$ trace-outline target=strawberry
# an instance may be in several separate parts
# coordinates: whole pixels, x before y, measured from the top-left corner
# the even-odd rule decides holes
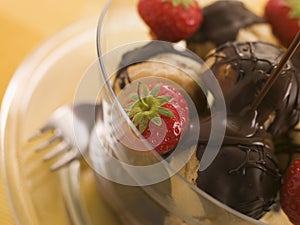
[[[138,92],[131,95],[131,100],[125,109],[128,113],[129,118],[130,118],[143,136],[159,154],[164,154],[169,152],[175,148],[181,137],[187,131],[189,120],[189,112],[187,103],[182,94],[172,86],[167,84],[152,84],[148,85],[138,83]],[[139,93],[142,92],[142,95]]]
[[[289,167],[285,176],[284,179],[280,195],[280,200],[281,206],[283,210],[287,215],[289,217],[290,221],[296,225],[300,225],[300,159],[299,159],[295,161],[294,161]]]
[[[269,0],[265,8],[265,16],[267,21],[271,24],[273,32],[281,42],[284,46],[288,47],[297,33],[300,29],[300,4],[299,0]]]
[[[196,0],[139,0],[138,5],[138,11],[141,17],[150,28],[155,37],[160,40],[173,42],[177,42],[181,40],[184,40],[191,36],[198,28],[202,22],[203,18],[201,8]]]

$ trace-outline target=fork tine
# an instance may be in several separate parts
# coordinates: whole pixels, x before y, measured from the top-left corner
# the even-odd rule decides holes
[[[39,129],[39,131],[34,134],[30,137],[28,139],[29,142],[33,141],[40,138],[41,137],[46,133],[49,131],[53,131],[56,129],[53,126],[47,125]]]
[[[43,158],[44,161],[47,161],[53,158],[61,153],[65,151],[67,151],[71,149],[71,147],[68,142],[63,142],[59,144],[45,155]]]
[[[57,162],[53,164],[50,168],[51,171],[54,171],[66,165],[70,162],[78,158],[78,151],[74,150],[76,149],[72,149],[69,151],[60,158]]]
[[[68,165],[72,161],[80,158],[82,154],[86,153],[88,149],[89,136],[95,123],[94,113],[97,105],[86,102],[87,103],[81,103],[74,105],[64,105],[55,110],[44,126],[34,135],[27,139],[27,143],[29,148],[35,152],[43,150],[47,151],[42,157],[43,162],[51,159],[58,158],[50,167],[51,172],[57,170],[65,165]],[[78,129],[83,132],[79,143],[75,142],[77,141],[73,129]]]
[[[41,151],[45,149],[51,145],[52,144],[58,141],[62,141],[63,140],[62,136],[59,135],[55,135],[50,138],[39,144],[39,146],[34,150],[37,152]]]

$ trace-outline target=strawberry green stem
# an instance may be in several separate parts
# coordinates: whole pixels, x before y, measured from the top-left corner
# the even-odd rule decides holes
[[[163,106],[173,98],[165,95],[158,96],[160,88],[159,84],[152,88],[150,93],[148,87],[140,82],[138,82],[137,87],[137,93],[136,98],[138,99],[134,102],[125,107],[130,107],[130,111],[129,111],[128,115],[131,119],[136,127],[137,127],[142,134],[148,126],[149,121],[152,121],[155,125],[160,126],[162,125],[161,116],[170,117],[174,118],[174,114],[168,109]],[[140,92],[142,88],[142,93]]]
[[[175,7],[179,6],[177,5],[181,5],[185,8],[188,8],[189,6],[194,4],[195,3],[194,0],[162,0],[163,2],[170,1],[171,1],[172,5]]]
[[[137,89],[138,98],[139,100],[145,108],[149,108],[149,106],[143,99],[142,97],[141,99],[140,88],[141,90],[140,86],[141,88],[141,82],[138,82]]]
[[[290,15],[288,15],[292,18],[297,18],[299,21],[299,25],[300,23],[300,4],[299,0],[287,0],[286,5],[287,6],[291,9]]]

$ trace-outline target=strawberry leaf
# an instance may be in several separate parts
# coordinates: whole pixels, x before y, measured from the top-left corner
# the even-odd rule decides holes
[[[132,102],[128,104],[123,107],[125,111],[130,111],[135,103],[136,102]]]
[[[136,93],[132,93],[129,95],[129,99],[133,101],[137,101],[138,99],[138,94]]]
[[[166,2],[171,1],[171,2],[173,6],[173,7],[177,7],[177,6],[181,5],[186,9],[191,5],[195,4],[194,3],[194,1],[192,0],[162,0],[162,2]]]
[[[131,118],[137,114],[143,111],[142,110],[140,107],[132,107],[131,110],[128,115],[129,117],[130,118]]]
[[[144,116],[143,113],[138,113],[133,117],[132,121],[135,126],[136,126],[140,123]]]
[[[174,114],[168,109],[163,107],[158,107],[157,111],[158,111],[159,114],[165,116],[169,117],[174,118]]]
[[[159,97],[158,96],[156,100],[159,106],[161,106],[168,102],[168,101],[171,99],[165,98],[162,96]]]
[[[156,97],[158,94],[160,90],[160,86],[162,86],[160,84],[156,84],[152,90],[151,89],[150,95]]]
[[[173,98],[170,96],[163,95],[165,96],[159,96],[160,99],[164,99],[167,103],[168,102]]]
[[[145,131],[148,125],[148,121],[149,121],[147,116],[143,115],[138,125],[139,131],[142,133]]]
[[[147,86],[143,83],[142,84],[142,95],[143,97],[147,97],[149,94],[149,90]]]
[[[181,0],[172,0],[172,3],[174,7],[178,6],[181,2]]]
[[[162,125],[162,121],[160,117],[161,116],[156,115],[158,116],[156,116],[151,119],[151,123],[152,121],[155,125],[160,126]]]
[[[300,5],[299,0],[287,0],[286,4],[291,10],[291,11],[289,15],[292,18],[298,18],[300,24]]]
[[[193,0],[182,0],[182,3],[181,3],[185,9],[189,8],[190,5],[194,5],[194,4]]]

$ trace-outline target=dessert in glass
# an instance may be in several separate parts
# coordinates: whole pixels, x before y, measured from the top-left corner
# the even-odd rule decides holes
[[[281,173],[287,161],[278,160],[274,152],[275,138],[282,147],[291,144],[280,135],[297,135],[296,128],[287,134],[286,130],[298,123],[297,113],[298,87],[295,67],[299,64],[289,64],[284,71],[286,76],[278,80],[258,109],[257,115],[247,106],[255,99],[274,65],[284,51],[278,47],[279,41],[272,33],[270,25],[261,18],[265,1],[245,1],[245,6],[238,1],[228,2],[218,1],[218,5],[213,5],[214,0],[200,2],[204,16],[201,28],[209,31],[197,30],[194,36],[175,44],[155,39],[137,12],[138,1],[112,1],[108,2],[101,16],[97,41],[96,36],[97,19],[75,25],[48,42],[21,66],[11,84],[4,100],[1,120],[1,140],[7,185],[17,221],[21,224],[51,224],[58,221],[62,224],[245,224],[289,224],[287,217],[279,207],[277,195],[281,184]],[[62,104],[86,101],[100,104],[103,108],[98,112],[94,131],[91,135],[89,152],[83,158],[56,172],[48,172],[49,162],[41,162],[41,153],[32,152],[26,142],[27,138]],[[187,125],[179,118],[179,129],[183,130],[177,143],[166,153],[142,134],[140,128],[131,121],[136,111],[130,114],[134,101],[145,99],[148,108],[159,99],[171,101],[179,96],[184,99],[188,112],[180,104],[171,117],[185,118]],[[220,11],[228,14],[228,6],[241,18],[220,17],[234,27],[226,30],[236,35],[222,35],[215,40],[210,37],[200,42],[201,32],[207,33],[222,32],[221,28],[211,30],[213,25],[206,25],[209,15],[216,16]],[[170,93],[163,90],[171,88],[176,90]],[[204,54],[209,56],[202,60]],[[144,107],[138,103],[134,106]],[[234,40],[224,40],[229,37]],[[220,123],[225,119],[227,123]]]
[[[299,116],[298,112],[299,98],[298,65],[294,58],[285,65],[272,87],[268,87],[267,94],[261,98],[261,91],[285,52],[280,39],[275,34],[273,25],[256,12],[263,10],[267,2],[254,4],[237,1],[221,1],[211,2],[203,8],[203,23],[191,37],[185,38],[179,44],[172,26],[169,30],[168,24],[176,25],[174,21],[164,24],[168,15],[164,17],[168,7],[178,7],[178,3],[155,1],[152,6],[145,1],[138,1],[135,8],[148,26],[151,42],[126,43],[127,52],[117,53],[117,48],[103,55],[99,54],[102,72],[112,80],[112,89],[117,98],[123,91],[127,97],[134,92],[142,92],[138,84],[146,77],[154,83],[161,83],[166,78],[180,85],[195,105],[196,114],[190,113],[191,128],[182,139],[191,141],[189,132],[195,132],[194,120],[199,118],[199,135],[195,152],[189,156],[184,167],[177,169],[175,174],[170,173],[170,179],[161,184],[162,193],[156,201],[163,206],[166,199],[171,200],[165,205],[170,209],[175,202],[177,211],[170,212],[171,216],[161,215],[155,223],[167,223],[190,224],[194,223],[230,224],[225,215],[218,215],[218,219],[207,215],[206,207],[200,205],[204,198],[213,197],[217,204],[221,204],[225,214],[228,208],[236,210],[229,214],[238,216],[246,215],[248,219],[253,218],[253,222],[263,221],[273,223],[277,220],[281,223],[289,223],[280,207],[278,194],[282,184],[282,177],[290,162],[285,165],[281,165],[284,161],[281,156],[282,146],[290,142],[297,149],[296,139],[277,144],[285,137],[296,133]],[[112,198],[116,197],[112,207],[117,211],[128,203],[129,208],[142,203],[134,198],[134,188],[125,186],[114,179],[110,187]],[[154,219],[145,198],[145,204],[139,215],[140,220],[127,211],[121,218],[128,223],[146,223]],[[138,129],[141,125],[139,117],[135,117],[136,109],[134,103],[131,109],[127,109],[128,117]],[[212,133],[223,140],[219,150],[215,139],[217,153],[212,149],[208,149]],[[113,70],[106,62],[109,54],[123,56]],[[217,119],[220,126],[215,131],[213,121],[221,112],[225,112],[226,128],[222,127],[222,116]],[[152,146],[172,168],[172,160],[169,154],[162,153],[152,142]],[[151,187],[143,185],[137,189],[141,189],[154,199],[151,189],[156,185],[151,183]],[[220,105],[219,111],[212,112],[213,107],[218,104],[218,99],[226,105]],[[142,103],[148,94],[136,100],[150,109],[152,105]],[[161,12],[149,13],[151,8],[159,10],[158,5],[165,5]],[[142,134],[151,144],[151,140],[143,129],[137,135]],[[216,83],[221,88],[221,98],[219,90],[210,88]],[[143,179],[142,175],[138,175],[130,171],[137,180]],[[147,81],[150,94],[154,85]],[[297,155],[285,150],[285,152],[295,159]],[[215,157],[213,162],[209,160],[207,152]],[[205,56],[205,64],[196,59]],[[100,190],[106,183],[105,179],[99,184]],[[100,36],[105,34],[106,21]],[[123,100],[118,100],[121,105],[126,105]],[[183,8],[189,3],[182,1]],[[181,9],[175,12],[180,17]],[[91,163],[97,168],[97,162]],[[127,195],[123,196],[123,188]],[[173,72],[175,67],[179,72]],[[187,190],[192,190],[190,196]],[[121,138],[116,141],[122,143]],[[184,149],[189,147],[180,145]],[[210,161],[207,166],[205,160]],[[156,193],[160,192],[158,187]],[[182,73],[186,73],[186,78]],[[103,173],[100,168],[99,173]],[[218,221],[222,217],[222,222]]]

